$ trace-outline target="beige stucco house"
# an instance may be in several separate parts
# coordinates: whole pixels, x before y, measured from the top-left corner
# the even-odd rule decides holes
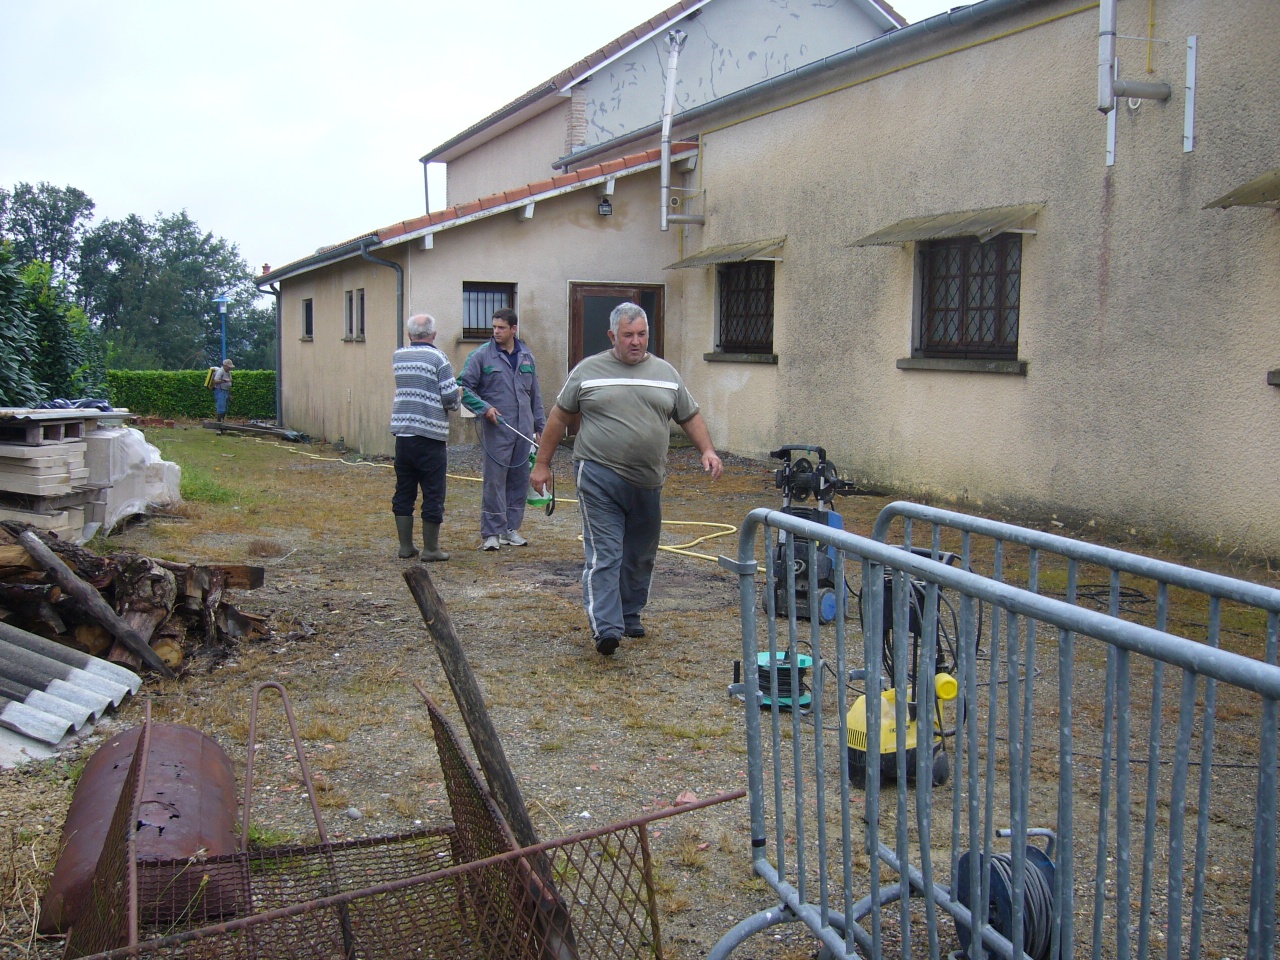
[[[539,361],[548,403],[572,362],[603,345],[602,317],[619,298],[637,298],[653,312],[654,347],[684,372],[719,448],[757,457],[784,443],[821,443],[844,472],[864,483],[990,510],[1009,508],[1111,520],[1255,552],[1280,553],[1280,97],[1280,23],[1273,0],[1241,0],[1228,9],[1196,0],[1106,1],[1101,7],[1057,0],[988,0],[902,28],[886,4],[837,0],[807,22],[779,24],[775,6],[754,0],[685,0],[421,158],[448,164],[449,208],[373,232],[262,276],[279,287],[283,421],[374,454],[389,452],[390,358],[405,314],[428,310],[442,322],[439,343],[460,366],[496,306],[511,302]],[[673,115],[664,163],[663,107],[677,29]]]

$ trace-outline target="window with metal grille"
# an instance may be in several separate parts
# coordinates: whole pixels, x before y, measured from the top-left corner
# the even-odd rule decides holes
[[[514,283],[463,281],[463,339],[488,339],[492,334],[492,318],[495,311],[502,308],[514,308],[516,287]]]
[[[302,337],[306,339],[312,339],[314,332],[314,324],[313,299],[305,299],[302,301],[303,323]]]
[[[720,350],[725,353],[773,354],[774,296],[774,263],[770,261],[747,261],[722,265],[718,269],[720,314]]]
[[[931,241],[922,244],[922,286],[919,348],[921,357],[972,358],[1016,358],[1018,348],[1022,235],[1005,233],[982,243],[972,237]]]

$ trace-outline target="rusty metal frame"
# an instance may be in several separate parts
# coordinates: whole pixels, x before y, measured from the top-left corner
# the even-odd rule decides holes
[[[73,929],[65,956],[117,960],[127,957],[210,957],[252,960],[320,960],[358,956],[365,960],[395,960],[408,955],[445,958],[525,958],[529,960],[663,957],[647,824],[744,796],[742,791],[668,809],[557,840],[516,850],[509,830],[444,715],[433,708],[431,717],[456,824],[394,836],[247,851],[232,856],[140,865],[129,842],[129,815],[136,816],[139,794],[136,785],[122,796],[100,867],[101,897],[112,922]],[[159,898],[144,886],[149,869],[164,877],[183,864],[206,878],[225,873],[231,880],[207,883],[205,890],[231,893],[225,902],[195,904],[178,919],[149,913],[146,904]],[[557,905],[548,900],[547,870],[554,877]],[[145,765],[145,731],[133,765]],[[123,921],[116,906],[127,904]]]

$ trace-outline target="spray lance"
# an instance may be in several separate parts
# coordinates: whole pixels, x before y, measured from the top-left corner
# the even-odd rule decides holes
[[[538,491],[530,484],[526,497],[527,505],[535,507],[543,507],[547,516],[551,516],[554,512],[555,506],[554,481],[553,475],[550,488],[544,486],[542,490]],[[536,463],[537,449],[538,445],[533,439],[523,434],[510,424],[502,415],[498,414],[497,421],[530,444],[529,465],[531,471]]]

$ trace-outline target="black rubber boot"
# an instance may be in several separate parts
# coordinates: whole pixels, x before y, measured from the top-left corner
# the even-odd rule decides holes
[[[413,533],[414,516],[396,516],[395,518],[399,542],[398,558],[403,559],[410,559],[417,556],[419,552],[414,544]]]
[[[421,556],[422,562],[448,561],[451,555],[439,548],[439,534],[441,523],[428,523],[423,521],[423,550]]]

